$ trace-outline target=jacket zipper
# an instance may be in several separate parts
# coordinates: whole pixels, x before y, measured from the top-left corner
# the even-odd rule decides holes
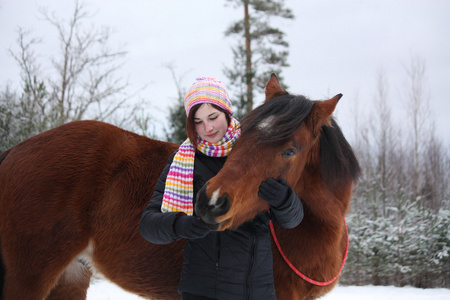
[[[214,279],[215,285],[215,293],[217,293],[217,281],[219,270],[219,264],[221,248],[221,241],[220,237],[221,235],[217,232],[213,233],[216,234],[216,255],[215,260],[216,258],[215,265],[215,281]]]
[[[217,249],[216,253],[217,251],[216,262],[216,271],[219,267],[219,265],[221,246],[220,234],[217,234],[217,238],[216,243]]]
[[[250,252],[251,256],[250,257],[246,279],[245,294],[245,298],[243,299],[251,300],[250,294],[249,281],[252,271],[254,262],[256,246],[256,239],[255,234],[252,234],[252,240]]]

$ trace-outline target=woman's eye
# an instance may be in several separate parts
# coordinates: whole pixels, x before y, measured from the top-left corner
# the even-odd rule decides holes
[[[211,121],[213,121],[217,119],[219,117],[217,116],[210,118]]]
[[[291,157],[295,155],[296,153],[296,152],[293,148],[289,148],[284,150],[283,150],[281,154],[283,155],[281,156],[287,157]]]

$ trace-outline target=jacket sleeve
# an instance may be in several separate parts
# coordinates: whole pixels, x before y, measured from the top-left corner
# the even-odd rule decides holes
[[[292,188],[289,189],[290,192],[288,197],[284,203],[278,207],[270,206],[270,215],[272,220],[279,225],[284,228],[293,228],[299,225],[303,219],[304,214],[303,211],[303,206],[299,198]]]
[[[150,201],[148,205],[143,212],[140,223],[140,234],[148,241],[155,244],[167,244],[180,238],[174,233],[173,224],[176,218],[179,214],[179,212],[168,212],[162,213],[161,208],[167,175],[175,153],[170,156],[170,157],[166,165],[157,182]]]

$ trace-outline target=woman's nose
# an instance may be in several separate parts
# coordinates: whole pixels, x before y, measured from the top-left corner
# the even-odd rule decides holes
[[[210,122],[205,122],[205,131],[208,132],[212,130],[213,130],[213,128],[212,124],[208,123]]]

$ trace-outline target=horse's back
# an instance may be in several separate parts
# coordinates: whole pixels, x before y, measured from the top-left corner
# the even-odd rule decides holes
[[[165,160],[175,147],[171,144],[149,139],[132,133],[106,123],[94,121],[75,121],[47,131],[30,138],[10,149],[0,166],[0,191],[1,216],[16,224],[20,228],[34,226],[34,230],[49,230],[46,221],[59,219],[66,224],[72,219],[81,226],[76,230],[89,230],[88,222],[94,214],[99,200],[103,199],[105,190],[119,173],[126,173],[132,175],[136,172],[141,173],[148,167],[148,172],[152,172],[151,166],[145,166],[155,151],[159,154],[154,159],[155,172],[160,173]],[[53,230],[60,231],[58,224]]]
[[[69,205],[89,214],[89,207],[93,206],[103,188],[121,165],[134,156],[142,155],[137,139],[143,138],[106,123],[91,121],[76,121],[58,127],[34,136],[10,149],[0,166],[0,182],[1,190],[0,199],[2,206],[21,211],[29,211],[34,214],[44,206],[50,216],[58,212],[61,205]]]

